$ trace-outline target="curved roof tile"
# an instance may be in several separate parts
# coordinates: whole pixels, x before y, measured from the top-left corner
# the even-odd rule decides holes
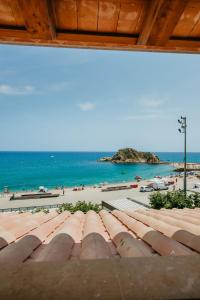
[[[39,213],[32,214],[28,213],[17,214],[15,213],[0,213],[0,263],[20,263],[32,261],[51,261],[60,262],[70,260],[101,259],[115,257],[136,257],[153,256],[157,255],[166,256],[198,255],[200,252],[200,229],[199,225],[200,209],[166,210],[141,209],[137,211],[130,210],[126,212],[116,210],[110,212],[102,209],[99,214],[91,210],[85,214],[80,211],[73,214],[66,211],[60,214],[53,210],[49,214]]]

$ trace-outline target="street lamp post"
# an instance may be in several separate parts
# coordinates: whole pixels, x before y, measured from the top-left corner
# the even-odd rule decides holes
[[[183,181],[184,185],[184,193],[186,196],[187,186],[186,176],[187,160],[187,155],[186,140],[187,134],[186,136],[187,126],[187,122],[186,117],[182,117],[181,115],[181,117],[178,121],[180,125],[179,132],[184,134],[184,183]]]

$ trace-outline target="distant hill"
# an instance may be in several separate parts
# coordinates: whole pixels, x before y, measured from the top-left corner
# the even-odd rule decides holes
[[[161,163],[159,157],[156,155],[150,152],[141,152],[136,150],[132,148],[126,148],[116,151],[118,152],[111,157],[104,157],[98,160],[101,162],[105,162],[120,163],[125,163],[129,164],[134,163],[140,163],[157,164]]]

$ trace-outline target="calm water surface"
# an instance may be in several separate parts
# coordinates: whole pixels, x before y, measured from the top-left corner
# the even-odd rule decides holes
[[[113,152],[0,152],[0,190],[2,190],[4,186],[8,186],[12,190],[22,190],[38,188],[41,184],[47,187],[53,187],[62,185],[70,187],[82,184],[88,185],[97,184],[103,182],[113,183],[111,182],[129,181],[134,180],[135,175],[139,175],[146,179],[151,178],[157,175],[169,175],[172,171],[172,167],[168,165],[149,165],[145,164],[125,165],[117,165],[109,163],[98,163],[96,160],[104,156],[112,156]],[[183,153],[161,152],[163,153],[155,153],[163,160],[183,162]],[[188,161],[193,162],[200,162],[200,153],[188,153]]]

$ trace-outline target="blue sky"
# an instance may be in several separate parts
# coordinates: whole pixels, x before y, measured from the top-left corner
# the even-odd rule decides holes
[[[200,56],[196,55],[105,51],[13,46],[0,45],[0,150],[27,150],[90,151],[100,150],[110,151],[125,147],[133,147],[139,150],[160,151],[182,151],[183,137],[178,132],[177,118],[182,114],[188,116],[188,151],[200,151],[199,127],[200,119]]]

